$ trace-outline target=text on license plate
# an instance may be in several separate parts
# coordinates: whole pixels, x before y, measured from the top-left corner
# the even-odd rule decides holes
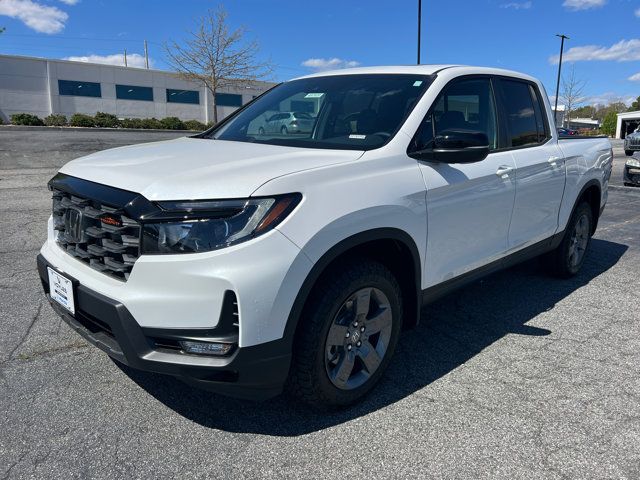
[[[73,314],[75,314],[75,308],[73,286],[71,281],[51,268],[47,267],[48,271],[50,294],[51,298],[67,310]]]

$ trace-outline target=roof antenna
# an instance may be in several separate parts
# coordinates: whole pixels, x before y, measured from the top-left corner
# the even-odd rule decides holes
[[[417,65],[420,65],[421,61],[421,28],[422,4],[422,0],[418,0],[418,24],[417,47]]]

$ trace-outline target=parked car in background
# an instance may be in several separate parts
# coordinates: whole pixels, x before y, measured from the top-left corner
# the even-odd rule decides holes
[[[303,112],[280,112],[269,116],[257,130],[258,135],[273,134],[282,134],[284,135],[292,133],[310,133],[314,125],[314,119],[310,114]]]
[[[628,187],[640,187],[640,159],[637,155],[628,159],[624,167],[624,171],[622,175],[624,184]],[[625,138],[625,153],[632,156],[634,151],[640,151],[640,134],[639,129]],[[636,136],[631,143],[627,144],[627,141],[631,135]],[[628,147],[634,148],[627,150]]]
[[[557,128],[558,134],[560,136],[573,136],[578,134],[578,131],[560,127],[562,128]]]
[[[631,156],[636,151],[640,151],[640,126],[633,131],[635,132],[626,135],[624,143],[624,151],[627,156]]]
[[[49,183],[53,199],[47,239],[37,260],[42,286],[53,308],[74,330],[115,359],[134,368],[174,375],[194,385],[245,398],[268,398],[287,388],[306,402],[322,408],[358,403],[378,382],[388,366],[402,330],[418,323],[422,305],[487,274],[544,253],[556,275],[567,278],[579,273],[606,202],[613,155],[608,138],[558,137],[544,85],[533,77],[511,71],[478,67],[422,65],[364,68],[319,73],[280,84],[207,131],[191,137],[102,151],[67,163]],[[320,99],[316,127],[300,130],[305,117],[286,110],[274,118],[273,110],[302,98]],[[293,127],[304,135],[254,135],[249,127],[264,118],[275,133]]]

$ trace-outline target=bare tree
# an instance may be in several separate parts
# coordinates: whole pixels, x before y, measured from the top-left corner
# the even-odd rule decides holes
[[[227,25],[227,13],[222,5],[216,10],[209,10],[205,16],[200,19],[196,29],[189,34],[189,38],[183,46],[173,41],[165,45],[168,61],[183,79],[200,82],[211,92],[214,102],[214,123],[218,122],[217,108],[215,106],[215,94],[228,87],[250,87],[254,82],[268,78],[272,71],[270,62],[257,61],[258,44],[255,40],[243,42],[246,30],[243,26],[231,32]]]
[[[584,101],[584,90],[586,86],[586,82],[576,77],[575,72],[575,66],[572,65],[569,75],[565,77],[563,75],[562,84],[562,93],[561,97],[565,105],[565,118],[567,122],[566,128],[570,128],[571,114],[572,109],[580,106]]]

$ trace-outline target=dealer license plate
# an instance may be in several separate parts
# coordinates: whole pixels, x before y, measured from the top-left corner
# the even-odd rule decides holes
[[[50,294],[51,298],[71,313],[75,315],[75,308],[73,286],[71,281],[51,268],[47,266],[49,280]]]

